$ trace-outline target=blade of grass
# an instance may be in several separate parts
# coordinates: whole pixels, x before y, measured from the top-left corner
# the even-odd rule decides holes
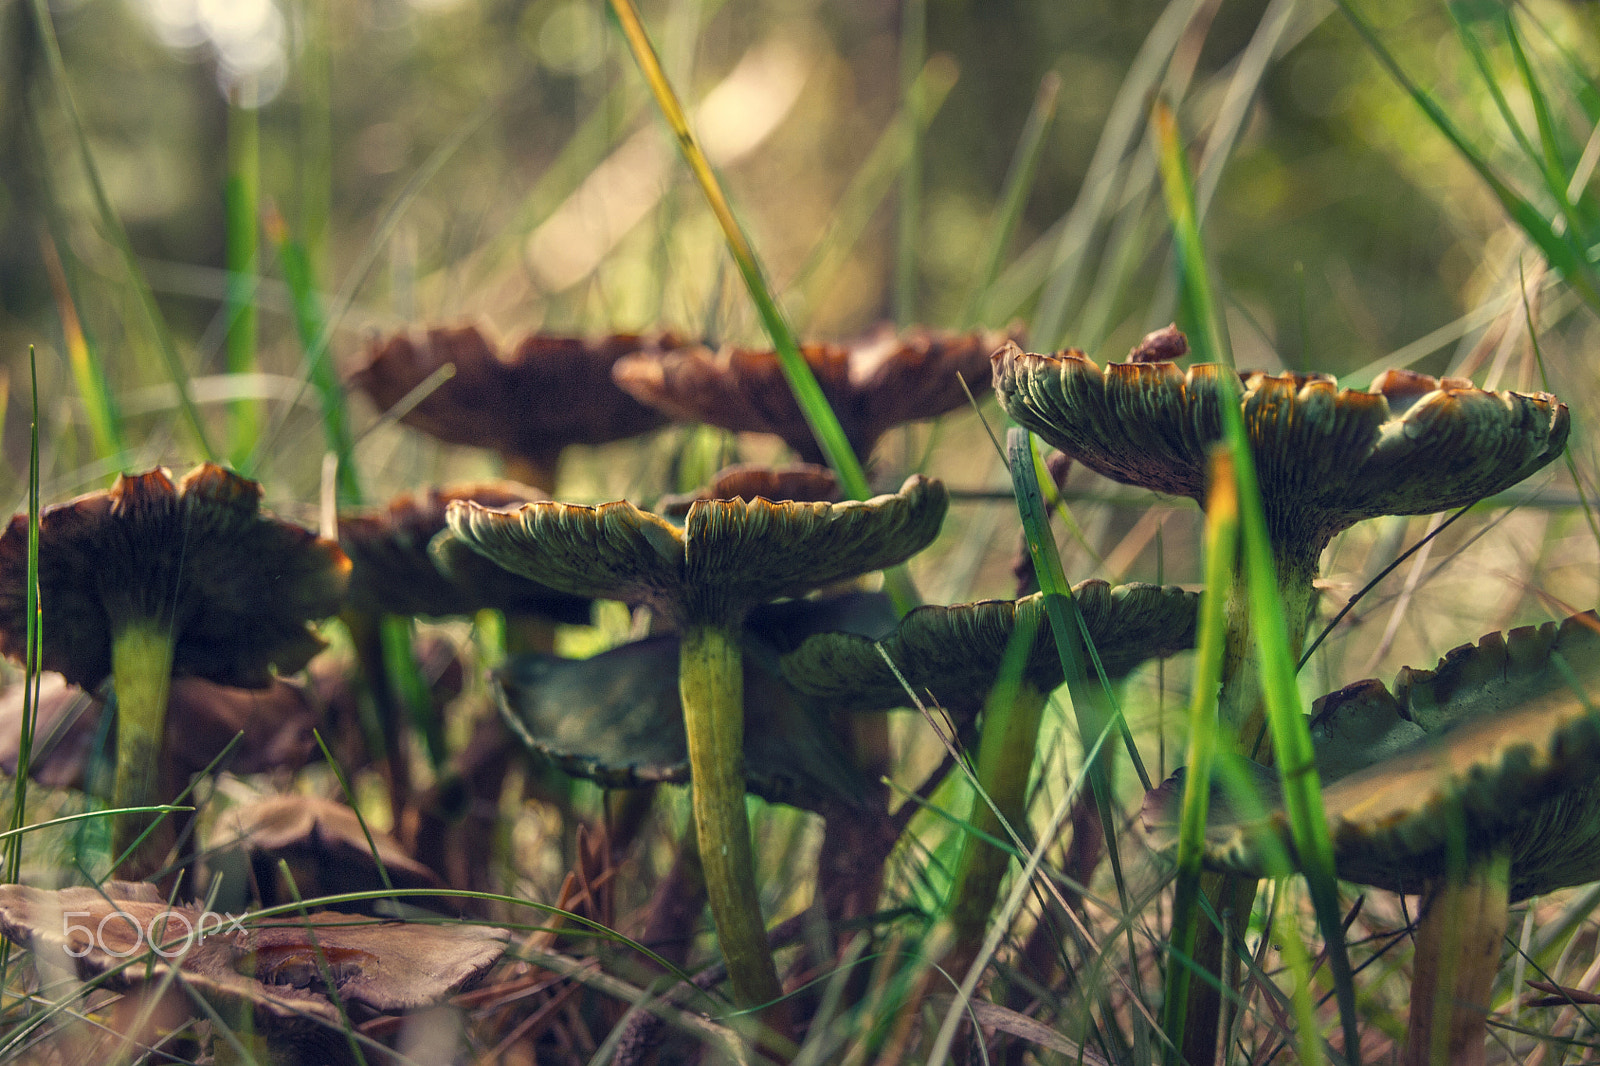
[[[47,0],[30,0],[33,14],[56,92],[68,117],[82,166],[88,181],[103,233],[120,255],[129,285],[137,300],[178,396],[180,412],[194,436],[202,454],[208,461],[216,458],[198,410],[188,390],[188,373],[147,280],[139,266],[126,230],[107,195],[71,90]]]
[[[277,246],[280,269],[291,296],[297,335],[307,361],[306,370],[320,401],[325,435],[329,449],[338,457],[337,487],[338,503],[347,506],[360,506],[363,496],[354,451],[355,440],[347,406],[347,394],[331,362],[325,359],[312,360],[311,356],[326,327],[326,320],[313,279],[311,258],[306,244],[291,237],[281,215],[269,208],[265,220],[266,236]]]
[[[1205,848],[1205,830],[1218,728],[1218,692],[1220,688],[1226,631],[1226,602],[1236,555],[1239,523],[1237,488],[1231,455],[1223,448],[1212,453],[1203,547],[1205,582],[1199,609],[1194,683],[1191,690],[1189,738],[1186,779],[1181,806],[1173,908],[1168,937],[1171,949],[1167,962],[1161,1029],[1174,1038],[1184,1031],[1190,986],[1197,973],[1192,965],[1200,920],[1201,862]],[[1181,1066],[1181,1055],[1175,1042],[1164,1049],[1163,1062],[1170,1066]]]
[[[36,351],[30,344],[29,357],[31,400],[26,591],[25,596],[25,625],[23,705],[11,817],[12,833],[18,832],[26,822],[26,806],[32,748],[37,719],[42,641],[42,613],[39,602],[39,525],[40,515],[39,414]],[[5,881],[16,884],[21,875],[22,839],[8,835],[5,859]]]
[[[1084,748],[1098,746],[1102,735],[1117,727],[1145,785],[1149,783],[1125,720],[1116,707],[1097,656],[1093,662],[1112,709],[1111,722],[1095,724],[1089,709],[1097,705],[1085,687],[1096,682],[1090,677],[1087,655],[1094,656],[1093,647],[1063,571],[1049,523],[1037,472],[1040,461],[1032,434],[1013,426],[1007,433],[1007,457],[1029,553],[1044,601]],[[1113,873],[1123,914],[1133,913],[1116,837],[1120,824],[1115,812],[1109,758],[1095,757],[1084,764],[1102,826],[1107,858]],[[1137,989],[1141,983],[1138,953],[1131,924],[1126,939],[1129,956],[1129,976]]]
[[[845,495],[863,501],[872,494],[863,469],[808,364],[803,359],[793,333],[766,280],[766,274],[735,215],[719,181],[689,124],[676,94],[665,75],[633,0],[611,0],[611,9],[627,41],[634,58],[722,230],[729,252],[738,268],[776,352],[785,378],[830,467],[836,472]],[[885,572],[885,588],[902,614],[915,605],[916,597],[902,567]]]
[[[290,414],[299,403],[299,399],[320,373],[333,373],[332,369],[322,367],[328,361],[332,336],[388,244],[406,211],[423,189],[466,142],[485,124],[495,111],[496,102],[489,101],[461,123],[452,135],[437,147],[409,179],[380,216],[371,236],[332,302],[315,341],[308,346],[300,377],[301,383],[294,396],[280,407],[261,436],[240,472],[249,476],[278,443]]]
[[[1546,218],[1497,174],[1484,155],[1469,142],[1464,133],[1431,95],[1411,80],[1392,53],[1382,42],[1374,28],[1355,9],[1350,0],[1335,0],[1373,54],[1476,173],[1515,222],[1540,249],[1548,260],[1596,312],[1600,314],[1600,283],[1584,249],[1576,243],[1573,233],[1558,234]]]
[[[1232,454],[1240,506],[1251,625],[1260,656],[1262,692],[1293,838],[1327,950],[1338,996],[1347,1056],[1359,1065],[1359,1038],[1354,988],[1339,908],[1332,847],[1323,806],[1315,759],[1296,681],[1297,660],[1290,646],[1272,548],[1252,455],[1237,402],[1220,403],[1225,440]],[[1196,318],[1197,358],[1233,364],[1212,293],[1195,207],[1194,190],[1174,113],[1159,100],[1152,115],[1160,146],[1164,189],[1174,231],[1174,244],[1183,285]],[[1314,1029],[1300,1033],[1302,1063],[1321,1062],[1321,1046]],[[1309,985],[1301,984],[1294,995],[1297,1012],[1315,1017]]]
[[[232,90],[227,108],[227,175],[225,181],[225,258],[228,280],[224,304],[226,368],[232,374],[250,374],[258,370],[256,295],[258,280],[260,141],[258,113],[251,98],[253,91],[248,81]],[[258,402],[240,399],[229,406],[229,461],[236,466],[245,461],[254,447],[263,422]]]
[[[1160,82],[1175,49],[1206,6],[1203,0],[1168,3],[1142,44],[1120,86],[1102,130],[1077,197],[1067,215],[1028,334],[1045,352],[1060,346],[1067,332],[1069,312],[1081,278],[1093,270],[1094,260],[1087,252],[1111,205],[1126,190],[1119,176],[1125,159],[1143,128],[1147,101]]]
[[[1002,259],[1016,231],[1032,187],[1047,136],[1055,116],[1061,83],[1061,77],[1052,70],[1042,78],[1023,128],[1011,165],[1003,185],[1000,200],[990,232],[989,245],[959,321],[964,329],[980,323],[984,302],[999,273]]]
[[[1457,5],[1447,3],[1446,8],[1458,36],[1477,70],[1480,80],[1520,150],[1539,174],[1546,189],[1569,229],[1581,233],[1582,227],[1567,193],[1565,177],[1554,139],[1554,130],[1542,90],[1520,48],[1509,11],[1505,13],[1505,27],[1518,68],[1530,97],[1544,148],[1536,147],[1514,115],[1484,45],[1463,19]]]
[[[829,226],[785,288],[785,294],[802,324],[836,281],[839,270],[893,186],[895,177],[910,159],[913,128],[925,130],[941,108],[958,77],[958,68],[948,55],[931,56],[920,75],[915,91],[907,97],[907,104],[887,126],[830,213]],[[914,99],[917,110],[908,109]]]
[[[920,232],[922,220],[922,130],[917,124],[908,126],[908,148],[906,163],[901,167],[897,223],[893,309],[895,322],[903,328],[916,321]],[[922,110],[919,97],[919,73],[924,63],[926,51],[926,0],[903,0],[900,4],[899,50],[900,80],[904,109],[914,115]]]
[[[109,459],[122,455],[126,450],[121,414],[114,396],[98,348],[86,334],[76,310],[76,301],[55,241],[50,234],[41,234],[41,254],[53,292],[62,326],[64,344],[75,386],[84,405],[91,436],[98,458]]]

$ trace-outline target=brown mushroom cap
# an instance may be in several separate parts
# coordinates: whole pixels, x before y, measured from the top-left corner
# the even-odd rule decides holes
[[[335,912],[263,919],[241,916],[241,929],[219,914],[205,917],[198,908],[166,905],[150,885],[111,886],[105,891],[84,886],[51,891],[16,885],[0,885],[0,930],[58,967],[88,978],[102,976],[115,988],[171,975],[208,999],[253,1005],[258,1017],[309,1018],[334,1026],[342,1024],[340,1012],[328,996],[322,962],[331,970],[341,1004],[383,1012],[403,1012],[436,1003],[486,971],[505,951],[508,931],[458,923],[386,922]]]
[[[110,674],[112,634],[133,618],[166,621],[174,638],[173,676],[193,675],[231,686],[262,688],[270,683],[272,666],[281,672],[298,671],[325,645],[307,623],[335,613],[343,600],[350,564],[336,544],[260,511],[260,485],[208,462],[190,472],[175,488],[165,471],[120,476],[112,489],[45,508],[40,516],[38,571],[44,635],[41,665],[86,688],[95,688]],[[16,515],[0,538],[0,652],[18,659],[24,653],[28,516]]]
[[[394,498],[385,509],[339,516],[339,541],[352,563],[348,603],[354,608],[370,612],[434,617],[471,614],[485,607],[542,616],[564,623],[583,624],[589,620],[589,600],[554,590],[506,570],[474,552],[451,553],[443,566],[429,551],[430,542],[447,528],[445,515],[450,502],[473,499],[487,507],[502,509],[545,497],[540,491],[507,480],[429,488]]]
[[[962,382],[975,394],[989,381],[988,354],[1008,339],[1008,334],[989,330],[961,334],[917,328],[899,336],[887,324],[849,343],[803,345],[801,350],[858,456],[866,457],[881,434],[901,423],[930,418],[967,404]],[[733,430],[776,434],[807,461],[820,462],[823,456],[793,396],[774,351],[738,348],[714,352],[704,346],[644,353],[619,360],[614,372],[617,384],[639,399],[681,421],[703,422]]]
[[[498,512],[472,502],[452,504],[447,516],[454,535],[505,568],[575,594],[647,603],[673,620],[734,623],[754,604],[783,596],[793,596],[847,578],[897,564],[928,545],[937,534],[949,502],[942,483],[915,475],[896,494],[834,504],[740,499],[695,502],[682,529],[623,500],[594,507],[557,503],[530,503],[513,512]]]
[[[599,444],[640,434],[664,424],[667,419],[615,387],[611,378],[612,364],[627,354],[682,342],[672,334],[617,334],[597,340],[534,334],[520,339],[506,354],[475,325],[408,331],[377,340],[369,348],[366,364],[351,375],[351,381],[386,411],[445,364],[454,364],[455,375],[417,404],[401,421],[441,441],[485,448],[548,466],[568,444]]]
[[[1205,488],[1207,446],[1221,437],[1220,402],[1241,403],[1246,430],[1252,445],[1270,532],[1278,549],[1317,555],[1335,533],[1362,519],[1379,515],[1425,514],[1461,506],[1506,489],[1555,459],[1564,449],[1570,426],[1568,408],[1546,393],[1484,392],[1462,379],[1437,379],[1407,371],[1386,371],[1365,393],[1338,389],[1333,378],[1323,375],[1247,373],[1238,375],[1243,389],[1233,386],[1234,371],[1215,364],[1197,364],[1184,371],[1171,362],[1112,363],[1102,369],[1078,350],[1039,356],[1009,345],[992,356],[999,402],[1014,419],[1081,463],[1117,481],[1201,501]]]
[[[757,499],[838,503],[843,497],[836,475],[828,467],[807,463],[776,467],[754,464],[738,464],[719,471],[708,485],[692,493],[665,496],[657,504],[656,511],[676,520],[683,519],[695,501]]]
[[[876,709],[907,706],[910,696],[883,658],[886,654],[918,695],[927,692],[959,717],[974,717],[996,678],[1015,629],[1025,618],[1037,628],[1023,668],[1025,680],[1044,693],[1063,683],[1062,669],[1041,593],[1013,601],[992,600],[960,605],[919,607],[906,615],[895,634],[879,642],[850,634],[826,633],[812,637],[782,660],[783,675],[796,689],[833,708]],[[1109,679],[1119,680],[1147,659],[1167,656],[1194,646],[1198,594],[1175,587],[1135,584],[1114,587],[1092,579],[1074,587],[1074,597]]]
[[[1443,873],[1451,835],[1462,833],[1470,856],[1510,844],[1513,900],[1600,878],[1600,726],[1591,709],[1600,693],[1600,621],[1592,611],[1555,623],[1492,634],[1448,653],[1433,670],[1402,669],[1391,691],[1375,681],[1364,681],[1324,697],[1316,703],[1313,736],[1325,778],[1323,797],[1339,875],[1347,880],[1410,892]],[[1208,826],[1207,863],[1257,875],[1265,870],[1269,837],[1288,847],[1287,816],[1273,809],[1264,821],[1242,821],[1226,795],[1213,788],[1216,810]],[[1180,782],[1174,778],[1146,798],[1145,821],[1158,845],[1172,844]],[[1249,765],[1267,809],[1278,803],[1275,776]]]

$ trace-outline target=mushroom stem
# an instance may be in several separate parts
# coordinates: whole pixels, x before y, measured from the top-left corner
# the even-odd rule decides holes
[[[1242,754],[1271,765],[1268,749],[1262,744],[1266,723],[1265,708],[1261,698],[1260,671],[1252,653],[1252,627],[1249,615],[1248,575],[1242,566],[1236,571],[1228,602],[1228,623],[1219,712],[1222,721],[1236,731],[1224,741],[1239,744]],[[1298,657],[1303,649],[1315,596],[1314,582],[1318,572],[1319,549],[1303,551],[1281,549],[1275,552],[1277,581],[1283,605],[1290,651]]]
[[[782,994],[759,905],[749,824],[744,799],[742,648],[725,627],[693,623],[682,634],[680,657],[680,692],[691,772],[693,812],[710,905],[737,1004],[748,1007],[778,1002]]]
[[[973,831],[964,840],[954,880],[949,914],[955,938],[944,967],[959,978],[970,967],[980,951],[989,918],[1010,861],[1011,851],[988,844],[983,835],[1006,841],[1008,834],[1000,819],[1019,834],[1026,817],[1027,786],[1036,748],[1037,736],[1048,694],[1021,680],[1010,700],[994,700],[986,710],[987,721],[981,735],[977,765],[978,786],[989,797],[975,796],[970,822]]]
[[[1486,860],[1475,862],[1460,879],[1449,878],[1428,894],[1418,928],[1408,1030],[1402,1066],[1428,1066],[1437,1062],[1456,1066],[1480,1066],[1484,1062],[1490,997],[1499,965],[1508,916],[1510,877],[1510,851],[1501,851]]]
[[[140,618],[126,622],[115,631],[112,643],[112,678],[117,710],[117,760],[113,789],[113,804],[116,808],[147,806],[160,802],[160,754],[175,650],[170,625],[161,620]],[[140,880],[157,869],[166,849],[152,836],[117,871],[125,879]],[[120,857],[154,820],[150,814],[116,815],[113,832],[113,854]]]

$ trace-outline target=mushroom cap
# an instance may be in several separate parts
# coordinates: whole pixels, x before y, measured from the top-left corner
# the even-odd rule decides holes
[[[369,347],[366,364],[351,375],[352,383],[386,411],[444,365],[453,363],[456,374],[412,408],[400,421],[444,442],[492,449],[500,454],[549,463],[567,444],[599,444],[640,434],[664,424],[667,419],[615,387],[611,379],[612,365],[622,356],[661,345],[672,347],[682,342],[672,334],[616,334],[596,340],[535,334],[520,339],[507,355],[475,325],[410,330],[375,340]]]
[[[571,775],[589,778],[608,788],[628,788],[650,783],[687,783],[691,775],[679,690],[679,641],[672,635],[629,643],[584,660],[566,660],[544,655],[515,655],[493,673],[494,686],[501,713],[521,741]],[[851,762],[823,714],[801,700],[764,662],[773,658],[753,649],[744,656],[745,729],[744,759],[747,790],[766,799],[814,811],[858,806],[871,787]]]
[[[865,637],[830,632],[812,637],[782,660],[783,675],[793,687],[829,706],[845,709],[877,709],[908,706],[910,696],[883,658],[886,654],[916,693],[928,692],[963,720],[974,717],[994,683],[1014,631],[1025,617],[1037,626],[1022,676],[1042,693],[1061,685],[1063,673],[1041,593],[1014,601],[992,600],[953,606],[923,606],[907,614],[894,634],[878,643]],[[1103,581],[1089,580],[1074,587],[1074,597],[1109,679],[1121,679],[1147,659],[1167,656],[1194,646],[1198,594],[1175,587],[1135,584],[1112,587]]]
[[[803,344],[800,349],[856,453],[865,458],[883,432],[902,423],[930,418],[968,403],[962,382],[975,393],[989,381],[988,355],[1010,336],[997,330],[954,333],[917,328],[897,336],[892,325],[883,325],[853,342]],[[702,422],[733,430],[776,434],[807,461],[820,462],[823,455],[791,392],[775,351],[734,347],[717,352],[700,346],[642,353],[618,361],[613,374],[619,387],[679,421]]]
[[[680,528],[625,501],[590,506],[535,502],[510,512],[495,511],[470,501],[451,504],[447,516],[453,534],[503,567],[575,594],[644,603],[680,623],[733,624],[754,604],[792,595],[900,563],[926,546],[936,537],[949,503],[943,483],[914,475],[895,494],[839,503],[751,500],[695,501]]]
[[[272,666],[281,672],[297,672],[325,645],[307,623],[337,612],[344,596],[351,564],[335,543],[260,511],[261,485],[209,463],[198,466],[175,487],[165,470],[119,477],[111,489],[45,508],[40,515],[38,572],[43,624],[42,668],[61,672],[69,682],[93,690],[110,674],[112,637],[117,628],[136,618],[166,622],[174,639],[173,676],[197,676],[235,687],[264,687],[270,683]],[[28,515],[16,515],[0,537],[0,652],[19,659],[25,651]]]
[[[665,496],[657,503],[656,512],[681,522],[695,501],[745,499],[794,500],[810,502],[838,502],[843,498],[836,474],[827,467],[810,463],[774,467],[758,464],[737,464],[719,471],[708,485],[692,493]]]
[[[103,889],[86,887],[46,890],[17,885],[0,885],[0,930],[58,968],[73,971],[86,979],[103,975],[112,987],[125,987],[171,975],[209,999],[252,1005],[259,1019],[309,1018],[337,1027],[342,1014],[326,994],[321,960],[332,970],[341,1003],[382,1012],[403,1012],[434,1004],[481,975],[505,952],[508,931],[472,925],[385,921],[323,910],[300,916],[257,919],[241,916],[238,930],[227,918],[164,902],[153,885],[112,883]],[[152,922],[160,953],[150,952]],[[189,935],[203,926],[206,936]]]
[[[1200,501],[1204,495],[1207,447],[1221,437],[1221,402],[1239,402],[1257,466],[1267,520],[1275,546],[1318,553],[1332,535],[1369,516],[1431,513],[1461,506],[1506,489],[1555,459],[1565,446],[1570,426],[1568,408],[1549,394],[1481,391],[1462,378],[1437,379],[1402,369],[1384,372],[1366,392],[1341,390],[1329,375],[1236,373],[1218,364],[1195,364],[1185,371],[1170,362],[1111,363],[1102,369],[1078,350],[1051,355],[1027,354],[1012,344],[993,354],[994,384],[1001,404],[1016,421],[1081,463],[1114,480]]]
[[[471,614],[481,609],[491,608],[548,617],[562,623],[583,624],[589,620],[589,599],[558,592],[518,574],[512,574],[475,552],[442,550],[446,556],[441,560],[429,552],[430,541],[447,529],[445,514],[450,502],[473,499],[490,508],[506,508],[545,497],[538,490],[509,481],[488,481],[428,489],[396,497],[382,510],[339,516],[339,540],[352,563],[349,593],[349,606],[369,612],[436,617]]]
[[[1313,738],[1325,777],[1323,797],[1338,873],[1347,880],[1410,893],[1444,872],[1451,833],[1462,831],[1470,855],[1510,845],[1513,900],[1600,878],[1600,726],[1591,709],[1600,693],[1600,621],[1592,611],[1555,623],[1497,633],[1449,652],[1433,670],[1402,669],[1391,691],[1375,680],[1361,682],[1321,698],[1314,708]],[[1222,868],[1264,874],[1268,835],[1289,846],[1287,818],[1282,809],[1270,810],[1265,821],[1241,821],[1233,805],[1213,789],[1217,810],[1208,827],[1207,861]],[[1158,844],[1172,844],[1180,784],[1171,779],[1146,800],[1146,823]],[[1268,808],[1278,802],[1275,774],[1250,764]]]

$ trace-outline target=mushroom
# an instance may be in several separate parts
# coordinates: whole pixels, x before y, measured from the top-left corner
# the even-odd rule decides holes
[[[942,484],[915,475],[895,494],[837,504],[731,500],[698,501],[691,506],[681,528],[623,501],[593,507],[533,502],[514,512],[498,512],[470,502],[452,505],[448,516],[454,535],[503,566],[571,593],[645,603],[680,630],[680,690],[691,765],[693,807],[712,910],[736,997],[745,1006],[770,1003],[781,993],[759,909],[744,802],[741,622],[753,606],[901,562],[930,543],[938,531],[949,501]]]
[[[339,541],[352,563],[348,602],[340,617],[349,631],[382,729],[391,805],[398,820],[412,799],[405,708],[391,681],[384,635],[385,616],[469,616],[482,609],[499,609],[508,615],[509,627],[520,634],[537,633],[536,642],[547,646],[553,640],[552,623],[586,624],[589,619],[590,600],[557,591],[502,568],[456,542],[443,545],[444,557],[435,559],[429,544],[446,529],[445,509],[456,500],[475,499],[491,507],[507,507],[545,497],[539,490],[510,481],[485,481],[430,488],[394,497],[385,508],[356,511],[339,515]],[[443,760],[443,731],[429,724],[425,733],[430,753]],[[482,784],[497,797],[500,776]]]
[[[334,543],[260,511],[261,485],[208,462],[187,474],[176,487],[164,470],[119,478],[111,489],[45,508],[39,517],[38,596],[43,617],[42,666],[89,690],[111,677],[117,709],[117,765],[112,800],[117,807],[146,806],[160,801],[159,759],[172,677],[197,676],[231,686],[261,688],[271,684],[273,673],[299,671],[325,644],[308,624],[337,610],[345,591],[350,563]],[[28,515],[16,515],[0,538],[0,652],[19,658],[25,651]],[[120,855],[144,830],[151,818],[140,814],[116,819],[113,843]],[[154,840],[129,859],[132,871],[153,871],[165,848]]]
[[[1592,610],[1556,623],[1495,633],[1449,652],[1433,670],[1402,669],[1391,690],[1373,679],[1348,686],[1316,702],[1313,732],[1336,868],[1342,879],[1423,896],[1405,1063],[1420,1066],[1433,1060],[1435,1044],[1447,1047],[1452,1064],[1483,1061],[1486,1001],[1498,967],[1509,902],[1600,878],[1600,726],[1593,709],[1600,694],[1600,621]],[[1294,853],[1286,813],[1276,807],[1277,780],[1252,763],[1243,766],[1261,794],[1250,805],[1216,787],[1204,858],[1208,865],[1257,877],[1284,872],[1272,867]],[[1174,846],[1180,778],[1173,778],[1147,796],[1144,820],[1154,844],[1162,850]],[[1445,957],[1452,940],[1459,946],[1458,958]],[[1454,987],[1440,985],[1453,972]]]
[[[785,677],[800,691],[826,703],[860,709],[904,706],[910,700],[905,688],[928,693],[952,714],[960,730],[971,724],[981,707],[1008,692],[1011,701],[1006,730],[985,730],[976,761],[978,782],[994,805],[975,799],[969,819],[976,833],[965,841],[954,880],[949,913],[955,939],[948,961],[961,973],[976,957],[1010,854],[983,841],[982,835],[1004,838],[1005,826],[1020,827],[1026,818],[1027,788],[1041,716],[1049,695],[1065,678],[1040,593],[1014,601],[988,601],[948,607],[926,606],[909,612],[893,635],[880,642],[840,633],[812,637],[781,661]],[[1134,584],[1114,588],[1102,581],[1085,581],[1074,588],[1073,597],[1109,681],[1119,681],[1147,659],[1167,656],[1194,646],[1198,594],[1174,587]],[[1078,708],[1086,731],[1110,722],[1109,707]],[[1003,684],[1008,652],[1017,672],[1014,690]],[[1104,692],[1093,677],[1085,692]],[[1029,641],[1018,653],[1012,645]]]
[[[1068,456],[1111,479],[1204,502],[1207,448],[1222,437],[1220,403],[1239,402],[1256,465],[1293,651],[1300,654],[1309,622],[1320,555],[1334,534],[1373,516],[1426,514],[1469,504],[1513,485],[1555,459],[1565,446],[1570,425],[1567,407],[1546,393],[1487,392],[1460,378],[1437,379],[1407,370],[1387,370],[1364,392],[1338,389],[1333,377],[1319,374],[1236,372],[1216,364],[1195,364],[1185,371],[1169,361],[1114,363],[1102,368],[1076,349],[1052,355],[1029,354],[1010,343],[993,354],[995,391],[1009,415]],[[1247,634],[1240,595],[1230,626],[1229,661],[1242,662]],[[1242,699],[1224,699],[1224,711],[1243,737],[1260,718]],[[1154,351],[1174,346],[1170,334]]]
[[[615,334],[599,340],[533,334],[520,339],[506,354],[475,325],[410,330],[371,342],[365,364],[351,375],[351,382],[387,411],[446,365],[454,365],[455,375],[422,398],[400,420],[444,442],[491,449],[502,456],[512,476],[547,492],[553,491],[559,454],[568,444],[599,444],[640,434],[663,425],[665,418],[615,387],[610,377],[617,359],[638,351],[678,345],[682,341],[672,334]]]
[[[997,331],[952,333],[918,328],[897,336],[893,326],[885,325],[854,341],[840,344],[806,344],[800,348],[856,454],[866,458],[881,435],[898,424],[934,417],[967,403],[968,389],[979,389],[989,381],[988,355],[1008,337]],[[620,388],[678,420],[707,423],[736,431],[764,432],[778,435],[807,462],[822,462],[823,455],[782,373],[775,351],[729,347],[717,353],[703,346],[671,350],[661,348],[619,359],[613,373]]]

